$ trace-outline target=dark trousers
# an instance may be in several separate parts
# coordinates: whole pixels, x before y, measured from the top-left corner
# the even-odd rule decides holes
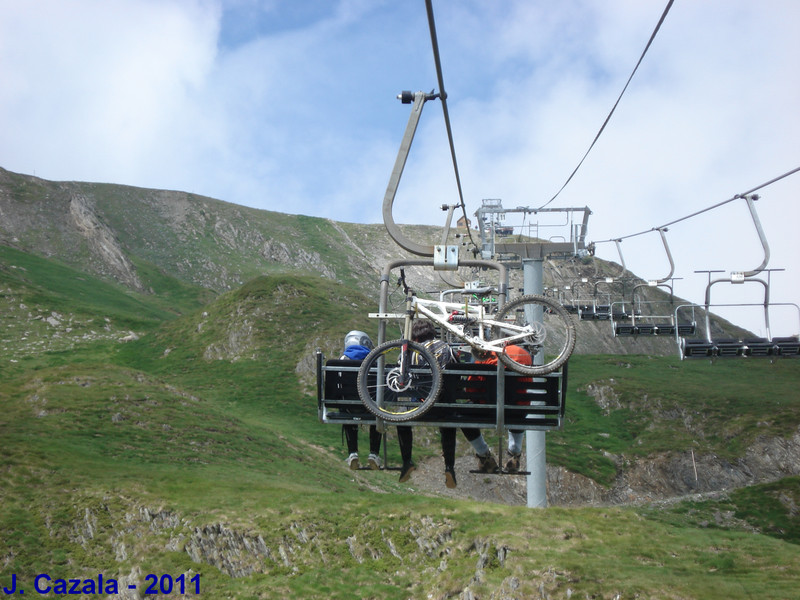
[[[402,461],[404,465],[408,464],[412,462],[413,436],[413,428],[406,426],[397,426],[397,433],[400,450]]]
[[[445,469],[453,469],[455,461],[456,435],[456,428],[440,428],[442,452],[445,465]],[[481,435],[479,429],[471,428],[462,428],[462,431],[468,441],[472,441]]]
[[[359,425],[342,425],[348,451],[350,454],[358,452],[358,435]],[[372,425],[369,428],[369,439],[370,453],[379,455],[382,436],[377,430],[376,426]]]

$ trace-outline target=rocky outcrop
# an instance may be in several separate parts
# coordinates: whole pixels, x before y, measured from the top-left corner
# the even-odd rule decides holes
[[[789,438],[758,438],[740,458],[730,459],[711,454],[698,454],[692,451],[666,453],[635,460],[627,460],[620,466],[616,480],[609,488],[601,486],[591,479],[572,473],[560,467],[548,468],[548,502],[553,505],[574,506],[641,503],[691,495],[726,491],[751,485],[765,483],[800,474],[800,428]]]
[[[76,193],[71,196],[69,204],[69,213],[76,229],[86,240],[94,263],[99,266],[100,273],[111,277],[138,291],[143,291],[143,286],[132,263],[128,259],[111,229],[101,221],[97,215],[91,202],[83,195]]]
[[[208,564],[215,567],[233,577],[243,577],[258,572],[264,572],[267,563],[282,562],[285,566],[289,566],[288,555],[284,546],[278,546],[276,554],[267,546],[262,535],[238,531],[219,523],[194,528],[184,546],[184,550],[195,562]]]
[[[396,575],[402,582],[414,575],[426,590],[437,589],[434,580],[444,578],[447,582],[447,592],[440,596],[427,597],[478,598],[472,590],[479,585],[485,590],[489,572],[512,561],[514,552],[509,545],[487,537],[471,537],[458,531],[457,524],[447,518],[413,514],[396,515],[396,519],[378,521],[365,517],[357,528],[340,534],[335,526],[299,522],[276,523],[268,532],[222,522],[194,523],[194,519],[162,507],[151,507],[118,498],[78,498],[71,500],[73,519],[64,530],[51,525],[48,531],[51,537],[66,536],[71,543],[80,545],[87,555],[108,555],[109,549],[119,566],[117,572],[108,571],[105,577],[120,580],[123,598],[142,598],[142,564],[160,552],[185,552],[193,562],[212,567],[231,577],[238,578],[259,574],[306,572],[310,569],[335,570],[337,564],[391,560],[396,566]],[[519,575],[506,577],[499,588],[511,594],[492,596],[498,598],[513,598],[522,585]],[[128,582],[139,584],[135,591],[128,590]],[[48,516],[46,520],[51,524],[56,521]],[[187,582],[193,573],[185,573]]]

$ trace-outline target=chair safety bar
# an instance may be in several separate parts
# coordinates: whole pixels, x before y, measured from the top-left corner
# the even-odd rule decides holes
[[[442,390],[434,406],[418,419],[401,423],[408,426],[495,428],[500,417],[503,427],[516,430],[554,430],[563,427],[567,382],[567,365],[559,371],[538,377],[531,377],[506,370],[503,375],[505,382],[505,393],[502,415],[498,416],[496,397],[498,371],[495,365],[468,363],[457,363],[448,366],[443,372]],[[377,424],[377,418],[365,408],[356,390],[360,362],[343,360],[324,360],[322,352],[316,354],[317,364],[318,417],[321,422],[331,424]]]

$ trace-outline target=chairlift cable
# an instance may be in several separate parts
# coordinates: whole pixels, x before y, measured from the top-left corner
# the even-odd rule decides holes
[[[447,94],[444,87],[443,75],[433,12],[432,0],[426,0],[426,6],[436,71],[437,75],[439,90],[439,96],[441,101],[452,160],[460,204],[466,226],[468,221],[458,166],[452,131],[447,104]],[[475,248],[478,247],[473,238],[470,228],[467,225],[467,230],[470,241]]]
[[[692,218],[720,207],[736,200],[742,198],[798,172],[800,172],[800,167],[797,167],[783,174],[757,186],[745,192],[737,194],[728,199],[680,218],[674,220],[663,225],[629,235],[593,242],[594,244],[620,241],[630,238],[635,237],[666,228],[681,222]]]
[[[597,134],[584,155],[576,167],[555,195],[537,210],[543,209],[556,199],[573,178],[591,151],[606,127],[640,65],[649,49],[666,17],[674,1],[675,0],[669,0],[647,44],[620,94]]]
[[[800,166],[786,173],[775,178],[745,192],[737,195],[739,197],[746,196],[767,186],[777,182],[799,171],[800,171]]]

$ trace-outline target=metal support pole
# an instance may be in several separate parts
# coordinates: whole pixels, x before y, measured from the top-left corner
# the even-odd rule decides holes
[[[527,507],[536,508],[547,508],[546,479],[546,449],[545,431],[527,430],[526,435],[527,468],[530,473],[527,477]],[[543,278],[543,258],[523,259],[523,288],[524,294],[543,294],[544,287]],[[539,314],[529,315],[528,318],[543,322],[543,315],[540,308],[536,310]],[[543,364],[544,358],[540,353],[534,357],[534,364]]]

